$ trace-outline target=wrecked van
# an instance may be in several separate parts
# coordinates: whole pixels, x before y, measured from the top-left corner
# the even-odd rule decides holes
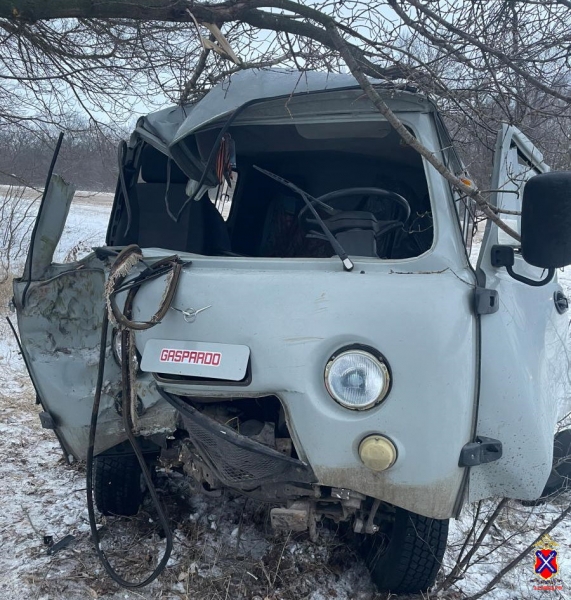
[[[569,173],[550,173],[539,151],[513,126],[499,131],[490,200],[511,227],[522,232],[522,245],[488,221],[476,268],[469,261],[475,208],[389,126],[349,75],[271,71],[242,73],[215,87],[197,104],[169,108],[140,119],[130,139],[120,145],[120,172],[105,245],[74,264],[52,263],[73,195],[72,187],[54,174],[46,187],[23,276],[13,286],[24,356],[42,408],[42,423],[55,431],[67,459],[88,460],[88,485],[102,514],[135,515],[143,499],[141,476],[156,500],[149,472],[158,467],[183,473],[207,495],[229,489],[272,504],[271,521],[274,528],[308,532],[314,538],[321,519],[347,523],[354,531],[378,588],[396,593],[425,591],[435,580],[446,545],[448,520],[458,516],[464,504],[493,496],[532,500],[540,497],[552,468],[554,430],[568,398],[567,299],[557,279],[556,268],[571,263]],[[465,172],[433,102],[413,91],[378,85],[378,90],[409,131],[457,175]]]

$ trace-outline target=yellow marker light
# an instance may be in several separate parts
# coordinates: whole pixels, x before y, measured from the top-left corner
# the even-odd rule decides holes
[[[359,455],[361,460],[366,467],[374,471],[379,472],[383,471],[389,468],[396,462],[397,456],[397,451],[393,443],[386,437],[379,435],[371,435],[366,438],[360,443],[359,450]]]

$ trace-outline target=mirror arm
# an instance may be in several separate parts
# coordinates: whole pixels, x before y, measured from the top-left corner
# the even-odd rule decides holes
[[[536,287],[544,286],[552,280],[556,270],[553,268],[548,269],[547,274],[542,280],[533,280],[517,273],[512,269],[515,261],[514,251],[511,246],[497,245],[493,245],[491,251],[491,264],[495,267],[505,267],[509,275],[514,279],[528,285]]]
[[[516,280],[531,286],[539,287],[548,284],[553,278],[556,269],[552,268],[548,269],[547,274],[543,279],[539,280],[533,280],[521,275],[514,272],[512,266],[506,266],[506,270],[511,277]]]

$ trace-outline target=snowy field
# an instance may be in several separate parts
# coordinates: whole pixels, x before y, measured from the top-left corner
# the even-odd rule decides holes
[[[376,594],[364,565],[335,531],[323,527],[319,543],[313,545],[304,534],[276,535],[270,531],[267,507],[241,497],[213,498],[195,495],[182,481],[161,476],[158,487],[172,520],[176,547],[165,573],[150,586],[140,590],[125,590],[115,585],[105,574],[91,546],[85,499],[84,465],[66,466],[54,435],[40,427],[32,388],[3,315],[15,316],[8,311],[9,283],[0,286],[2,320],[0,333],[0,600],[81,600],[93,598],[111,599],[252,600],[381,600],[384,596]],[[570,503],[571,493],[550,504],[530,508],[511,501],[498,519],[461,580],[445,591],[430,593],[427,598],[467,599],[474,595]],[[150,508],[145,506],[136,518],[126,521],[103,521],[109,552],[115,562],[136,578],[160,554],[165,545],[156,532]],[[567,519],[550,533],[559,545],[561,591],[537,591],[531,553],[485,597],[491,600],[513,600],[543,598],[571,598],[571,520]],[[112,196],[81,193],[76,196],[56,259],[72,259],[103,243]],[[471,526],[475,507],[467,507],[461,520],[452,522],[443,575],[449,572]],[[50,557],[43,536],[51,536],[55,542],[70,534],[76,539],[69,547]],[[486,502],[481,507],[477,533],[498,502]],[[12,263],[13,273],[20,273],[23,259],[20,254]],[[562,272],[562,281],[571,295],[571,277]],[[34,207],[22,213],[26,222],[33,222]],[[1,223],[6,241],[5,215]],[[33,194],[26,192],[27,202],[31,202]]]

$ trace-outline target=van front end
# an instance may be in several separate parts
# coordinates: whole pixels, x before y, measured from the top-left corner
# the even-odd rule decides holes
[[[467,283],[469,272],[458,274],[443,265],[423,272],[399,272],[387,266],[358,261],[352,273],[340,272],[334,259],[320,264],[250,261],[192,259],[192,265],[183,271],[175,302],[160,325],[136,336],[143,372],[137,382],[149,394],[168,393],[184,400],[216,423],[229,426],[244,437],[250,436],[264,446],[264,435],[276,451],[301,461],[313,475],[312,484],[358,492],[433,518],[450,518],[460,506],[465,470],[459,466],[461,448],[471,440],[474,419],[476,368],[476,339],[470,309],[474,291]],[[134,317],[146,321],[149,307],[158,305],[164,290],[159,280],[142,287],[136,299]],[[234,460],[230,452],[211,452],[205,447],[219,480],[228,485],[257,480],[241,474],[235,481],[224,479],[225,462]],[[209,306],[190,322],[184,313]],[[144,258],[151,261],[159,257],[150,253]],[[378,457],[378,465],[366,452]]]
[[[135,514],[141,504],[140,474],[158,467],[193,479],[192,488],[206,494],[239,493],[271,504],[271,524],[277,529],[305,531],[314,539],[321,519],[350,524],[379,588],[397,593],[424,591],[434,582],[446,545],[448,519],[457,516],[468,496],[471,467],[501,458],[501,444],[477,437],[481,358],[480,317],[493,309],[467,258],[472,232],[470,204],[454,196],[446,181],[391,129],[349,77],[308,73],[307,90],[292,91],[292,74],[271,72],[236,76],[229,93],[220,85],[193,107],[168,109],[142,119],[121,152],[122,165],[105,245],[74,264],[51,263],[73,193],[61,179],[54,177],[42,206],[24,277],[13,285],[25,358],[41,404],[44,423],[55,430],[67,457],[84,460],[94,452],[95,500],[102,514]],[[410,132],[458,173],[461,167],[433,104],[411,92],[378,88]],[[93,440],[94,395],[97,432]]]

